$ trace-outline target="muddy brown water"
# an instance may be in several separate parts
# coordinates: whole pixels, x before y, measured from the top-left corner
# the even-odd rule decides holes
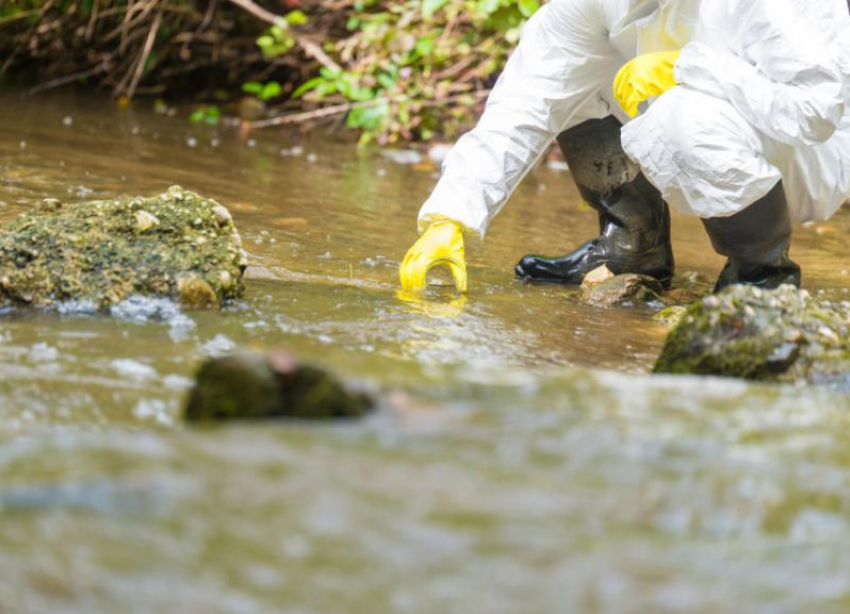
[[[595,216],[580,205],[567,173],[545,167],[533,172],[470,260],[471,290],[463,303],[438,296],[421,304],[397,297],[396,267],[415,234],[415,212],[434,184],[436,170],[321,140],[293,141],[273,132],[256,133],[250,143],[227,129],[203,128],[152,113],[144,102],[123,111],[104,101],[61,96],[23,100],[9,92],[0,94],[0,222],[49,197],[72,201],[124,194],[152,194],[177,183],[219,200],[231,209],[251,254],[247,297],[222,313],[178,313],[170,304],[127,304],[119,317],[105,318],[68,306],[63,314],[6,312],[0,316],[0,612],[105,614],[116,612],[351,614],[729,613],[850,612],[850,400],[814,390],[754,386],[727,380],[647,377],[665,334],[648,309],[597,309],[581,306],[570,289],[518,285],[510,270],[524,252],[560,252],[592,235]],[[190,430],[180,423],[180,407],[199,360],[238,347],[268,348],[279,345],[386,391],[393,403],[364,423],[324,427],[276,424]],[[807,287],[830,298],[843,298],[848,281],[850,211],[797,233],[793,254],[804,265]],[[697,221],[676,217],[673,225],[679,270],[713,278],[720,266]]]

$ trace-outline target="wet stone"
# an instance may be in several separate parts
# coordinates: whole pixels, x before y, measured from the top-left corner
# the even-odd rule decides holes
[[[244,290],[243,274],[247,261],[238,233],[226,207],[176,185],[162,194],[148,198],[137,197],[69,204],[52,199],[21,215],[0,231],[0,306],[46,306],[72,301],[83,301],[104,308],[134,296],[176,299],[187,307],[215,307],[241,296]]]
[[[292,354],[282,349],[267,354],[253,353],[240,353],[209,360],[202,365],[195,378],[195,383],[188,400],[185,415],[188,422],[212,422],[284,418],[316,421],[360,418],[372,409],[374,402],[365,392],[354,390],[329,373],[315,366],[302,363]]]
[[[772,291],[746,286],[734,286],[719,294],[705,298],[688,308],[673,331],[668,336],[655,368],[656,373],[712,375],[802,384],[818,384],[850,392],[850,306],[816,301],[808,292],[787,285]]]
[[[621,305],[631,305],[658,301],[663,290],[662,285],[655,279],[644,275],[626,274],[608,278],[596,283],[582,285],[581,301],[594,306],[610,307]]]

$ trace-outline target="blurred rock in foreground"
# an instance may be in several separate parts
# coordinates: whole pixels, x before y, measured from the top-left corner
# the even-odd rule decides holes
[[[323,420],[357,418],[366,415],[373,407],[373,400],[364,393],[351,390],[334,376],[317,367],[300,363],[296,357],[287,351],[278,350],[268,354],[244,353],[209,360],[202,365],[196,376],[196,382],[187,402],[186,419],[191,422],[242,420],[277,418],[292,418],[306,420]]]
[[[244,289],[242,278],[247,260],[229,211],[218,203],[175,185],[160,196],[66,204],[54,199],[46,199],[34,210],[21,215],[0,231],[0,305],[47,306],[66,301],[86,301],[101,309],[118,303],[132,296],[169,297],[188,307],[216,307],[228,300],[240,297]]]
[[[746,286],[734,286],[717,295],[710,296],[692,305],[675,328],[668,336],[655,368],[655,373],[714,375],[756,380],[820,384],[850,392],[850,303],[816,302],[806,291],[787,286],[772,291]]]

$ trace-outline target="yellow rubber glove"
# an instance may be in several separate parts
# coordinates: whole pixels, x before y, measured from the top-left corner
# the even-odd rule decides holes
[[[467,277],[463,234],[460,225],[452,221],[444,220],[432,223],[406,254],[400,268],[400,279],[403,290],[417,291],[425,288],[428,271],[436,266],[446,266],[452,274],[458,292],[467,292]]]
[[[680,54],[680,51],[666,51],[640,55],[629,62],[618,72],[614,82],[614,94],[616,99],[630,117],[635,117],[639,110],[639,105],[651,97],[657,97],[677,85],[674,75],[674,68]]]

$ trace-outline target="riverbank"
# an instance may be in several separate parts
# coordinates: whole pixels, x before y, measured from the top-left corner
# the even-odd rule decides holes
[[[498,0],[487,2],[452,0],[391,2],[386,0],[365,3],[346,0],[259,2],[251,0],[177,0],[29,0],[0,7],[0,74],[26,78],[28,93],[35,94],[80,83],[124,101],[140,96],[161,99],[166,103],[188,99],[196,102],[192,120],[213,125],[232,107],[244,120],[304,127],[338,122],[355,132],[363,142],[393,143],[453,136],[472,125],[489,90],[518,39],[520,27],[539,7],[537,0]]]

